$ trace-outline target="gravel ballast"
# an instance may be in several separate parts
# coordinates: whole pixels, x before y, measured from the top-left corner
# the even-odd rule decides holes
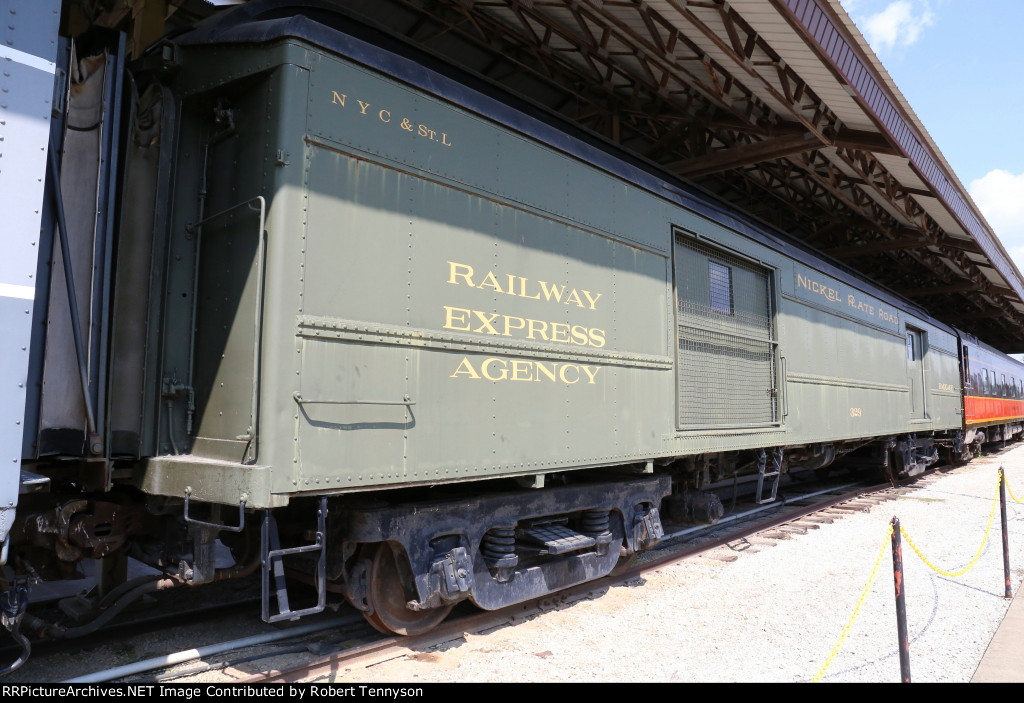
[[[822,669],[857,605],[874,564],[879,563],[877,576],[849,633],[824,675],[824,682],[898,682],[900,678],[891,554],[888,548],[887,528],[894,515],[931,563],[949,572],[960,570],[972,561],[985,535],[1001,465],[1006,469],[1010,490],[1024,499],[1024,449],[1024,445],[976,459],[965,467],[938,471],[910,488],[888,489],[889,498],[865,512],[848,512],[830,524],[782,539],[752,538],[724,546],[583,600],[567,603],[555,596],[549,611],[373,665],[338,669],[316,681],[337,683],[526,682],[809,682]],[[911,674],[913,682],[970,682],[1010,604],[1005,598],[998,504],[987,539],[974,568],[956,579],[933,571],[903,542]],[[152,657],[263,632],[269,629],[254,616],[187,628],[174,634],[133,636],[113,645],[97,646],[87,640],[48,659],[34,658],[4,681],[58,681]],[[1024,506],[1008,498],[1011,583],[1015,594],[1024,576]],[[289,662],[262,659],[173,680],[177,683],[230,682]],[[213,659],[229,661],[237,655],[225,654]]]
[[[946,470],[866,512],[856,512],[807,533],[778,541],[753,539],[716,550],[644,577],[641,581],[610,589],[600,597],[561,606],[540,616],[480,635],[468,635],[445,645],[366,668],[335,672],[332,681],[386,682],[809,682],[821,670],[855,609],[879,554],[883,553],[876,578],[844,643],[824,675],[824,682],[899,682],[900,676],[892,562],[886,533],[894,515],[928,560],[948,573],[958,571],[972,561],[982,543],[995,495],[998,467],[1004,466],[1011,491],[1024,500],[1024,446],[974,460],[969,466]],[[956,579],[932,571],[905,541],[903,553],[912,681],[969,683],[1006,611],[998,504],[987,540],[974,568]],[[1024,574],[1024,507],[1006,496],[1012,584],[1015,594]]]

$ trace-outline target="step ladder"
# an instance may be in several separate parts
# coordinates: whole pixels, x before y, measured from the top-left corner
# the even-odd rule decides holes
[[[282,549],[280,543],[276,520],[269,509],[265,513],[261,528],[262,606],[262,618],[264,622],[272,623],[284,620],[295,620],[303,616],[322,612],[326,606],[327,585],[326,580],[326,531],[327,497],[320,497],[317,519],[317,530],[314,544]],[[315,583],[318,598],[317,605],[299,610],[291,610],[287,590],[283,556],[319,551]],[[272,615],[270,611],[271,579],[273,579],[273,589],[279,612]]]
[[[757,459],[758,474],[757,487],[755,495],[755,502],[760,505],[770,503],[776,500],[778,486],[780,481],[783,454],[780,446],[770,450],[771,454],[772,470],[768,472],[768,454],[765,449],[758,450]],[[764,485],[766,479],[770,479],[770,497],[764,497]]]

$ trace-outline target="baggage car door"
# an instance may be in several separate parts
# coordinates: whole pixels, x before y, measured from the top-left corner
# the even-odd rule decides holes
[[[675,265],[677,309],[678,427],[684,428],[763,426],[779,422],[776,384],[777,343],[773,307],[772,271],[751,261],[744,260],[677,231],[675,247]]]
[[[916,419],[922,419],[927,417],[924,353],[925,349],[925,335],[923,331],[912,328],[908,325],[906,332],[906,342],[908,373],[908,380],[910,391],[910,417]]]

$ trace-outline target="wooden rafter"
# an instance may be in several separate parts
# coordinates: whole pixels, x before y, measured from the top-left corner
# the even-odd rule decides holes
[[[786,136],[750,143],[742,144],[689,159],[678,160],[664,165],[666,169],[683,177],[693,178],[775,159],[818,148],[823,146],[816,136],[809,133],[798,136]]]

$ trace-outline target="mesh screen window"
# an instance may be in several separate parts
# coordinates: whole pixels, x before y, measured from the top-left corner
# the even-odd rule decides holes
[[[769,425],[778,421],[776,382],[777,342],[775,338],[771,271],[685,236],[676,235],[675,268],[678,318],[677,343],[678,397],[678,427],[683,428],[729,427]]]

